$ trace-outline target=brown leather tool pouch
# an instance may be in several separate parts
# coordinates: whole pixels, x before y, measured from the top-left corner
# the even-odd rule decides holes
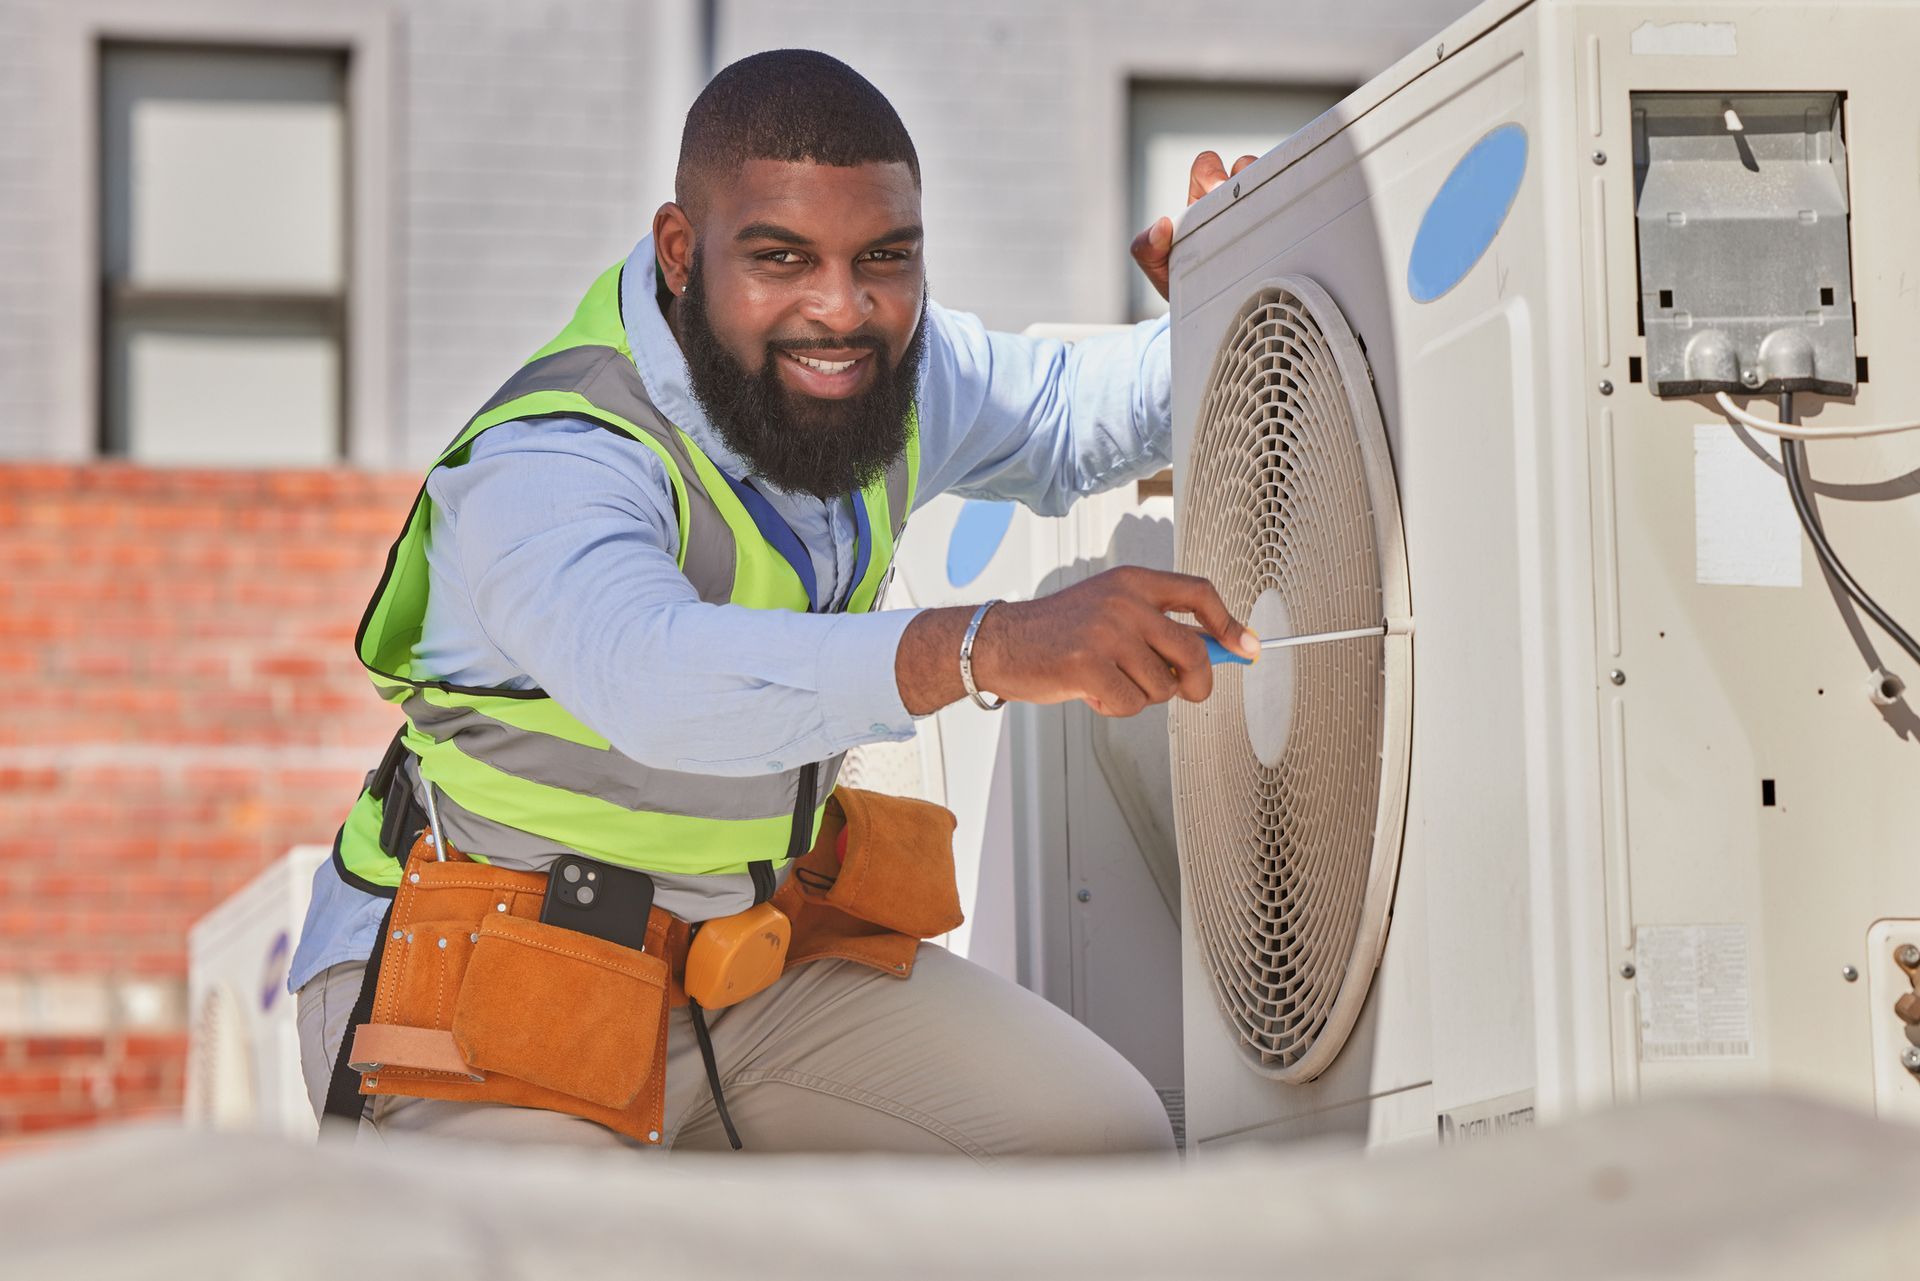
[[[360,1093],[528,1106],[582,1116],[646,1143],[661,1141],[669,980],[665,953],[672,920],[658,911],[650,922],[645,953],[538,921],[546,876],[496,868],[458,857],[436,862],[430,846],[415,844],[396,895],[370,1022],[355,1030],[350,1062],[362,1072]]]
[[[831,796],[818,838],[772,901],[794,921],[788,966],[828,956],[849,959],[901,977],[910,975],[918,941],[947,933],[963,923],[952,849],[955,818],[946,808],[923,801],[840,787]]]
[[[607,1108],[627,1108],[647,1080],[653,1064],[654,1043],[666,1002],[667,966],[663,960],[608,941],[534,920],[500,914],[483,922],[453,1013],[451,1032],[468,1064],[487,1073],[499,1073]]]

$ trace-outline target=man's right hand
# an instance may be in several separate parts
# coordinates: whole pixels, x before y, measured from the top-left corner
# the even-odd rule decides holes
[[[1006,699],[1046,704],[1079,699],[1104,716],[1130,716],[1177,695],[1195,703],[1211,693],[1212,672],[1201,633],[1166,616],[1169,610],[1192,614],[1224,646],[1249,658],[1257,657],[1257,639],[1232,617],[1214,587],[1202,577],[1122,566],[1038,600],[1001,603],[988,612],[975,641],[972,666],[978,688]],[[965,696],[958,668],[959,642],[974,610],[959,607],[925,611],[906,628],[896,659],[896,676],[906,708],[915,715],[925,715]]]

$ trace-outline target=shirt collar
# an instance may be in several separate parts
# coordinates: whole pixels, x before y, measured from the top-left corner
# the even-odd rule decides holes
[[[746,478],[750,469],[719,437],[692,390],[689,371],[680,348],[657,301],[657,262],[653,238],[649,234],[639,242],[627,259],[622,275],[620,304],[628,342],[637,369],[655,407],[671,424],[685,432],[712,462],[731,477]]]

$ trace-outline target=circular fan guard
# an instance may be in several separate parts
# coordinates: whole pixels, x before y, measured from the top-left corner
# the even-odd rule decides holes
[[[1385,940],[1403,832],[1411,716],[1411,643],[1405,551],[1390,457],[1363,352],[1329,295],[1310,279],[1285,277],[1264,282],[1244,304],[1214,360],[1181,478],[1178,531],[1180,569],[1210,578],[1239,618],[1260,609],[1296,635],[1387,625],[1387,634],[1267,652],[1259,668],[1221,665],[1209,701],[1175,706],[1172,729],[1180,853],[1193,927],[1219,1008],[1251,1068],[1286,1082],[1310,1081],[1332,1063],[1358,1016]]]

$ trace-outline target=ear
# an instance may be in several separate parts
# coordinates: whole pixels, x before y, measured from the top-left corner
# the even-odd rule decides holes
[[[653,232],[659,269],[670,293],[676,296],[683,292],[690,278],[696,238],[692,222],[686,211],[677,203],[669,202],[661,206],[653,219]]]

